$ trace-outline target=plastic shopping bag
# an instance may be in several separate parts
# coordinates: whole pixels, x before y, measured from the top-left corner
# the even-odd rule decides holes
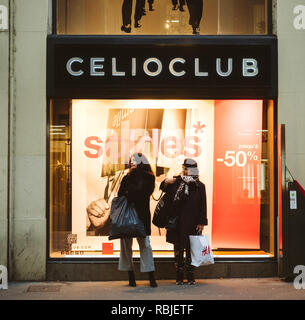
[[[120,197],[115,197],[112,201],[110,215],[111,223],[111,227],[109,236],[109,240],[121,238],[134,238],[132,237],[141,238],[146,238],[145,228],[143,222],[139,218],[135,208],[133,204],[130,204],[125,196]]]
[[[190,237],[189,235],[190,241],[190,247],[191,251],[192,265],[198,267],[202,265],[205,265],[214,264],[214,259],[208,235],[191,235]]]

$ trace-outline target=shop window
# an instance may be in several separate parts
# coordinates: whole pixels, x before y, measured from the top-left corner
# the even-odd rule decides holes
[[[194,33],[203,35],[238,34],[267,34],[267,27],[268,21],[267,14],[268,0],[146,0],[57,0],[57,34],[81,34],[112,35],[118,34],[133,35],[189,35]]]
[[[116,196],[122,177],[126,174],[129,157],[133,152],[143,152],[149,160],[156,177],[156,185],[150,204],[152,214],[160,196],[159,186],[163,179],[180,173],[183,160],[187,157],[195,158],[199,166],[200,180],[206,185],[209,226],[205,230],[211,237],[213,249],[216,255],[245,255],[274,256],[274,212],[273,105],[272,101],[253,100],[54,100],[50,104],[50,132],[49,201],[49,245],[51,258],[76,257],[119,257],[119,240],[108,241],[110,223],[108,213],[103,209],[106,203],[110,206],[112,199]],[[172,245],[166,243],[164,229],[160,230],[152,225],[151,243],[155,256],[172,256]],[[133,250],[138,250],[136,241]]]

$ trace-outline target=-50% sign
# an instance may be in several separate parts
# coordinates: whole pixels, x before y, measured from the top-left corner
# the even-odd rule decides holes
[[[218,157],[217,162],[222,162],[228,167],[232,167],[236,165],[239,167],[243,167],[246,166],[247,162],[253,160],[257,161],[258,159],[258,155],[257,157],[256,151],[237,151],[239,152],[233,151],[226,151],[225,156],[224,158],[219,158]]]

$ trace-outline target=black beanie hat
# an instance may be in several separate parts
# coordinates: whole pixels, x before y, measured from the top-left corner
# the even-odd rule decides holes
[[[190,158],[186,158],[184,161],[183,165],[187,168],[197,168],[197,162],[194,160]]]

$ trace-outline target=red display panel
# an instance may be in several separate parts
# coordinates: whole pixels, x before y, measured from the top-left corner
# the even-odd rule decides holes
[[[261,173],[262,129],[262,100],[217,100],[215,104],[214,168],[213,197],[212,234],[212,243],[214,248],[233,248],[260,249],[260,207]]]

